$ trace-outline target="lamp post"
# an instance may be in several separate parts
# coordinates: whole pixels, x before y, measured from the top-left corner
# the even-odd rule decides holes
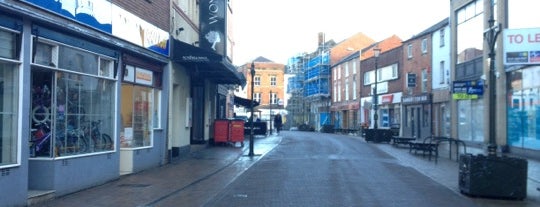
[[[378,79],[378,71],[377,73],[378,67],[378,58],[380,54],[381,50],[380,48],[376,47],[373,49],[375,60],[375,71],[374,69],[375,75],[375,85],[373,89],[373,99],[374,117],[374,129],[378,129],[378,95],[377,91]]]
[[[273,122],[272,117],[272,90],[270,90],[269,99],[269,110],[270,108],[269,115],[269,121],[270,129],[269,134],[271,135],[273,134],[272,127]]]
[[[254,114],[254,81],[255,69],[254,62],[252,62],[250,71],[251,79],[251,113],[250,120],[249,120],[251,125],[250,128],[250,137],[249,154],[247,155],[251,156],[254,156],[254,122],[253,118]]]
[[[496,135],[495,129],[496,127],[495,119],[496,119],[495,113],[496,115],[496,82],[495,84],[497,73],[495,67],[495,47],[498,36],[500,32],[500,24],[495,25],[495,22],[493,8],[493,1],[490,7],[491,11],[490,14],[490,18],[488,21],[489,28],[484,32],[484,39],[486,40],[489,47],[489,51],[488,56],[490,60],[488,84],[489,92],[489,131],[488,137],[489,135],[488,156],[497,156],[497,146],[495,137]]]

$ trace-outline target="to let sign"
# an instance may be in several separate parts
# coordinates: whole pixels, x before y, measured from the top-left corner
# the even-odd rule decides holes
[[[503,31],[504,57],[504,65],[521,65],[536,64],[540,64],[540,28],[530,28],[526,29],[506,29]]]

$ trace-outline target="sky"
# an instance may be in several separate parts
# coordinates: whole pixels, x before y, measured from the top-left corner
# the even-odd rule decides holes
[[[331,39],[338,43],[359,32],[363,33],[376,41],[380,41],[395,34],[403,40],[406,40],[448,17],[450,13],[450,1],[446,0],[235,0],[232,2],[233,16],[232,22],[234,43],[233,65],[242,65],[260,56],[267,58],[277,63],[287,64],[287,59],[303,52],[314,52],[317,46],[318,32],[324,32],[327,41]]]

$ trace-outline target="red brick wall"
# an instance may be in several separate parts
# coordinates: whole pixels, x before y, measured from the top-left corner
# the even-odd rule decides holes
[[[168,32],[169,32],[170,22],[169,20],[170,16],[170,4],[168,0],[138,0],[134,1],[116,0],[111,0],[114,4],[132,13],[159,28]]]
[[[431,93],[431,68],[432,70],[431,61],[431,33],[428,35],[423,36],[408,41],[403,44],[403,82],[403,86],[406,90],[407,84],[406,77],[408,73],[412,73],[416,74],[416,87],[411,88],[413,94],[422,94],[422,69],[427,69],[428,74],[427,75],[427,93]],[[427,41],[427,52],[422,54],[421,44],[424,39],[428,40]],[[408,58],[408,45],[412,45],[412,58]]]
[[[403,86],[404,81],[403,66],[402,61],[403,57],[403,47],[398,47],[380,54],[378,61],[378,68],[385,67],[394,64],[398,65],[398,79],[388,81],[388,94],[393,93],[407,91]],[[360,77],[361,97],[367,97],[371,96],[371,89],[372,91],[371,85],[364,86],[364,75],[366,72],[374,70],[375,66],[375,58],[371,57],[371,58],[361,61],[360,66],[361,70]]]

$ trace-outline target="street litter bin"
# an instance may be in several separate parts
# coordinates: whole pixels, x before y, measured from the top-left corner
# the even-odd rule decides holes
[[[239,142],[240,142],[242,147],[243,147],[244,137],[244,127],[245,123],[244,120],[240,119],[232,119],[234,120],[230,120],[229,124],[230,128],[229,133],[229,141],[234,143]]]
[[[224,143],[228,142],[229,136],[229,120],[225,119],[218,119],[214,121],[214,143]]]

